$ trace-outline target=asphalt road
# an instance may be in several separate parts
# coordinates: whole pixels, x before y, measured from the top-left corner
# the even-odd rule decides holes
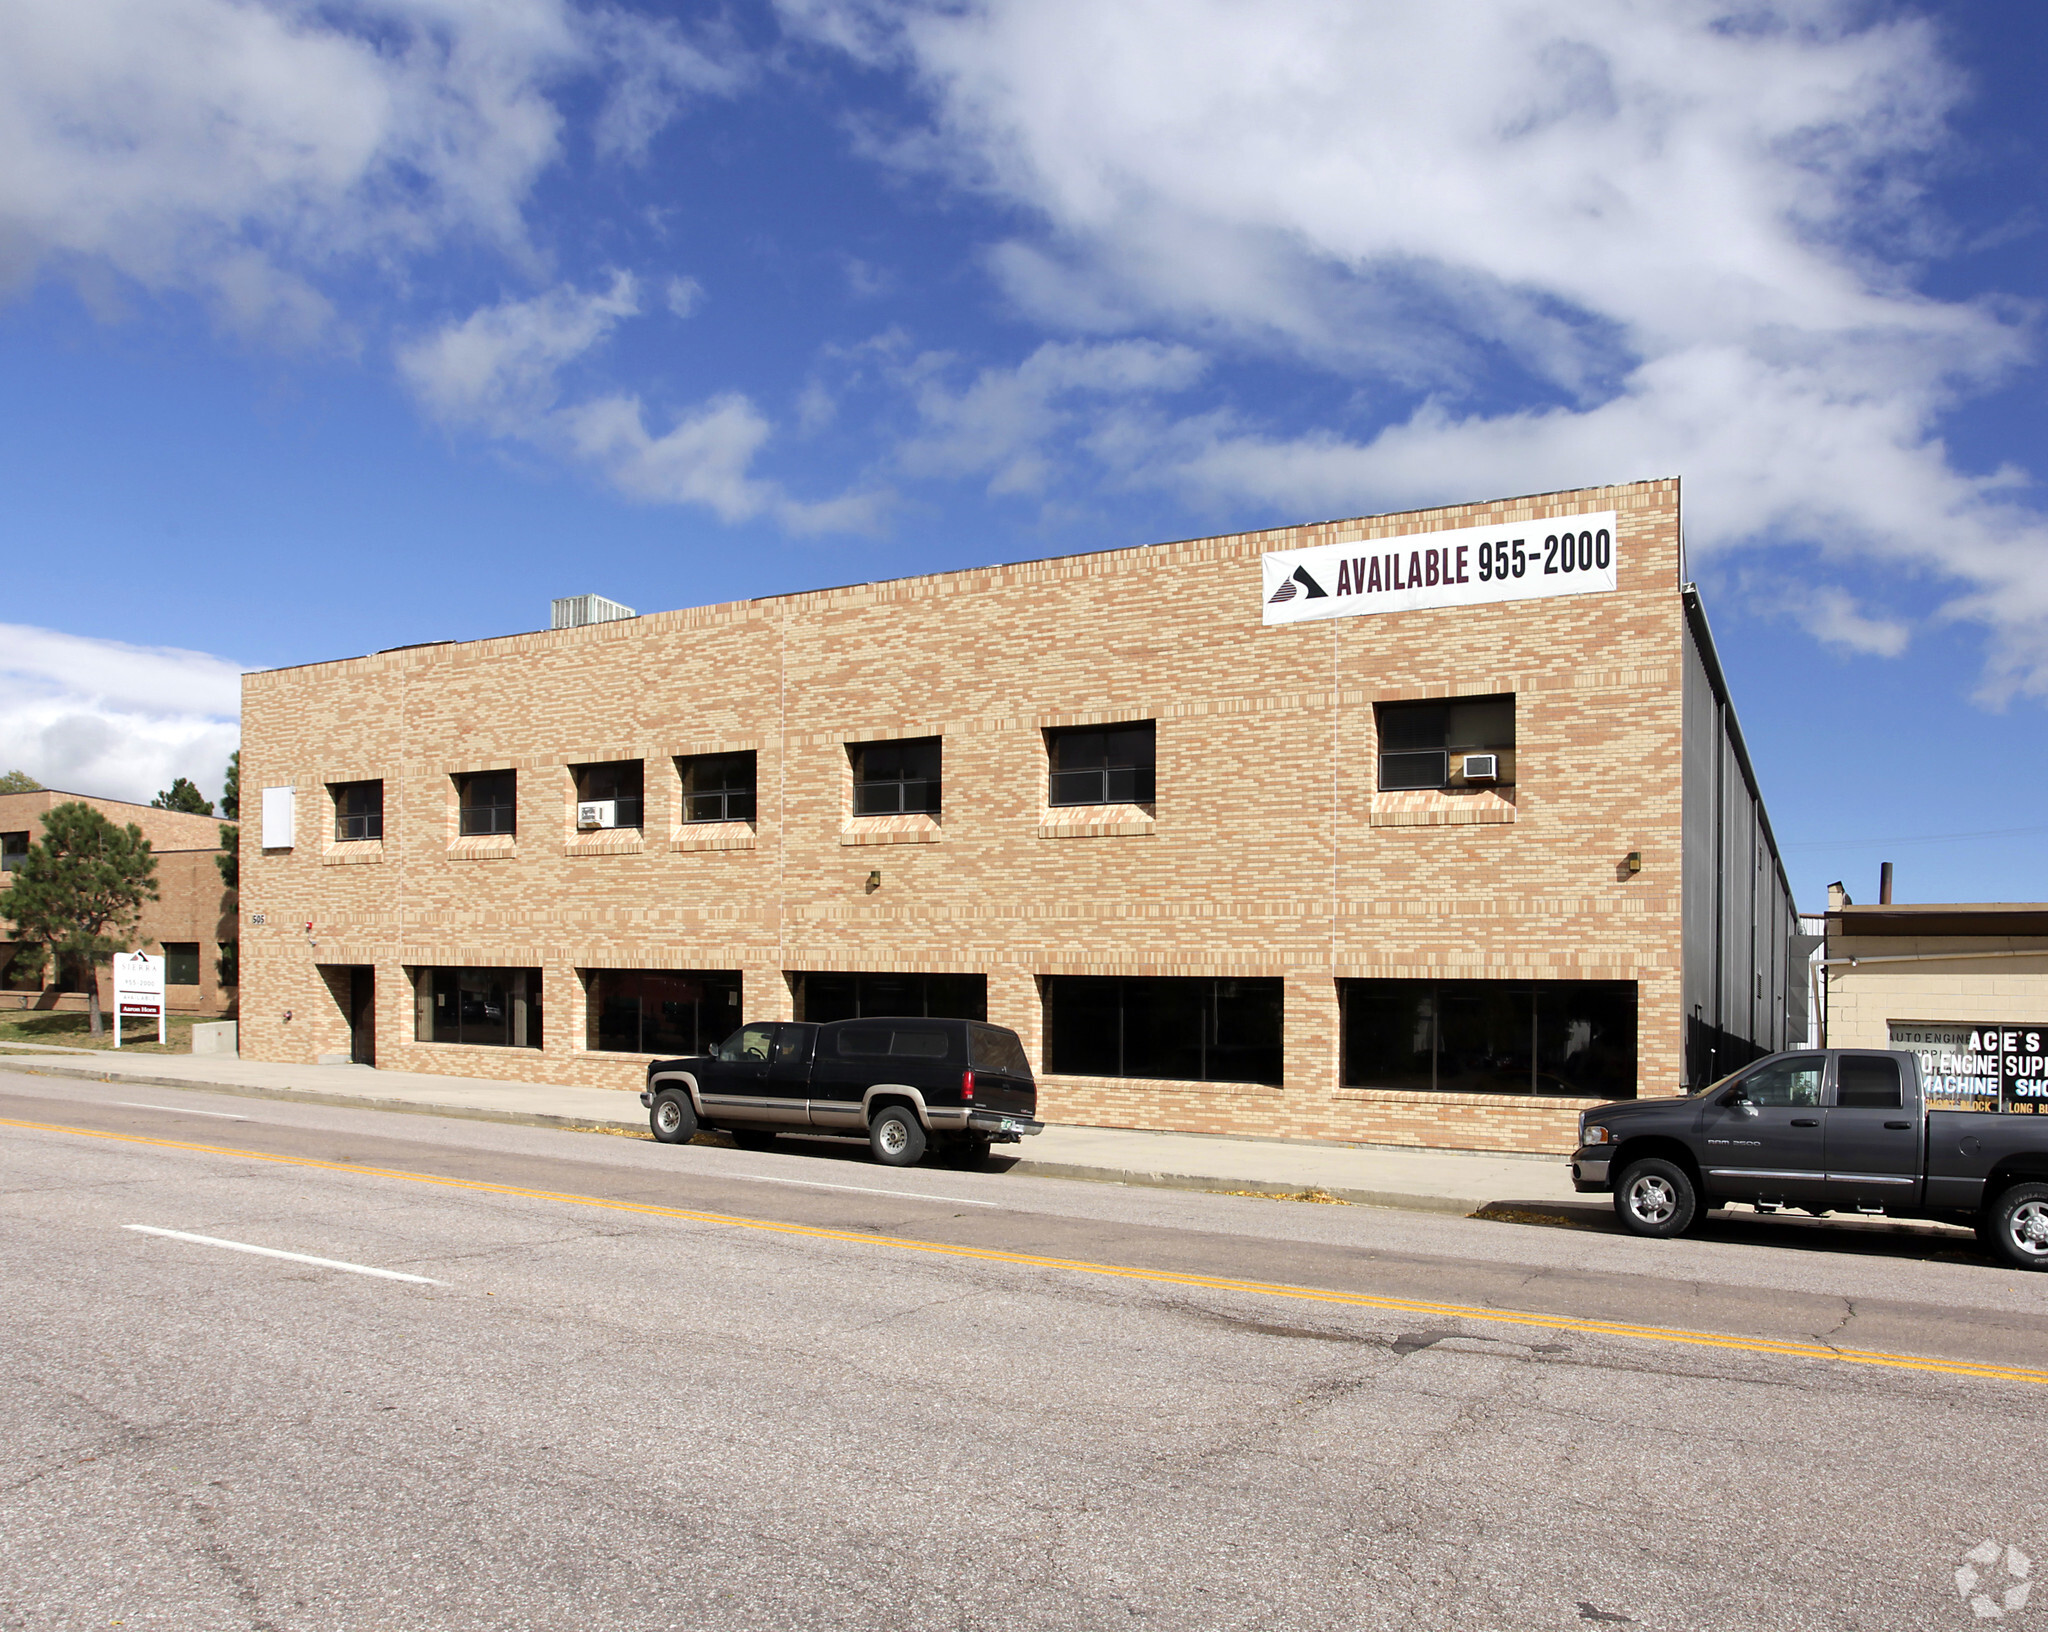
[[[836,1146],[758,1153],[0,1073],[0,1628],[394,1628],[1866,1628],[2048,1624],[2048,1605],[2005,1604],[2048,1560],[2048,1279],[1993,1268],[1943,1233],[1731,1221],[1705,1239],[1650,1244],[1612,1233],[931,1169],[883,1170]]]

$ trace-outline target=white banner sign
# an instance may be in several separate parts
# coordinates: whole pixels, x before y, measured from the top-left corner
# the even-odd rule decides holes
[[[1492,527],[1459,529],[1269,553],[1263,556],[1264,623],[1271,625],[1350,615],[1469,605],[1610,591],[1617,587],[1617,518],[1613,511]]]
[[[160,1043],[166,1041],[165,982],[165,958],[137,951],[130,953],[115,953],[112,959],[115,1047],[121,1047],[124,1018],[155,1019]]]

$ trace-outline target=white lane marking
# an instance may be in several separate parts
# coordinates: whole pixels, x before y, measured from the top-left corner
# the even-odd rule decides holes
[[[997,1207],[1000,1203],[916,1192],[905,1192],[873,1187],[857,1186],[760,1175],[742,1175],[725,1176],[755,1182],[777,1183],[933,1201],[941,1203]]]
[[[426,1277],[189,1233],[138,1224],[127,1224],[124,1229],[146,1234],[328,1268],[418,1284],[443,1285],[449,1284]]]
[[[136,1102],[115,1102],[121,1108],[141,1108],[183,1114],[197,1115],[235,1120],[251,1120],[247,1116],[230,1113],[220,1113],[184,1107],[172,1107]]]

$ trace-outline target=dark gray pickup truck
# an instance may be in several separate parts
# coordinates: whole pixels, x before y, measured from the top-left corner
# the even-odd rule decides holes
[[[866,1136],[875,1159],[891,1166],[913,1165],[929,1152],[972,1163],[986,1159],[991,1145],[1038,1133],[1035,1080],[1020,1038],[1007,1028],[953,1018],[883,1017],[823,1022],[754,1022],[742,1027],[707,1054],[651,1061],[641,1102],[649,1108],[651,1132],[663,1143],[687,1143],[699,1128],[723,1131],[744,1148],[768,1147],[782,1133]]]
[[[1946,1108],[1946,1097],[1927,1089],[1915,1053],[1834,1048],[1769,1055],[1688,1097],[1615,1102],[1584,1113],[1571,1166],[1576,1190],[1612,1193],[1622,1225],[1640,1235],[1669,1238],[1695,1227],[1713,1206],[1742,1201],[1767,1212],[1784,1209],[1930,1219],[1969,1225],[1995,1254],[2017,1268],[2048,1271],[2048,1117],[2040,1100],[1964,1101],[1984,1108]]]

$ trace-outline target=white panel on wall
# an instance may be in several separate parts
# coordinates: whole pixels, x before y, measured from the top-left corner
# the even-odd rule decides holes
[[[295,791],[292,786],[267,787],[262,790],[262,849],[289,849],[294,847],[295,808]]]

